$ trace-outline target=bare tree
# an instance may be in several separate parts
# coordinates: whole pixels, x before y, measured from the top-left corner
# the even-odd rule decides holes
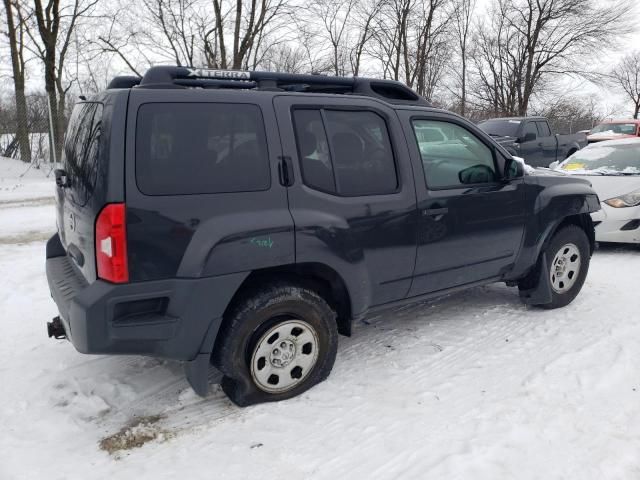
[[[31,162],[31,153],[27,115],[27,105],[25,91],[25,68],[26,64],[25,51],[25,23],[20,4],[14,0],[4,0],[7,28],[6,34],[9,43],[14,87],[16,112],[15,139],[18,144],[20,153],[20,159],[25,162]]]
[[[407,38],[409,28],[408,24],[414,0],[389,0],[384,2],[380,11],[375,20],[373,43],[370,50],[372,56],[380,62],[382,72],[384,77],[400,80],[402,76],[402,58],[408,44]]]
[[[414,53],[410,48],[405,48],[405,69],[410,72],[412,68],[410,62],[414,64],[413,70],[408,85],[414,86],[417,92],[427,98],[431,98],[444,70],[444,66],[449,59],[449,42],[447,31],[449,17],[444,9],[450,0],[428,0],[420,4],[419,19],[416,24],[416,42],[417,46]]]
[[[199,48],[198,19],[197,11],[201,3],[196,0],[143,0],[142,2],[148,14],[148,25],[156,26],[165,42],[158,42],[158,38],[146,31],[147,43],[159,46],[165,45],[173,61],[179,66],[185,65],[190,66],[196,63]]]
[[[143,69],[153,64],[152,57],[170,58],[174,56],[170,48],[162,41],[164,36],[150,19],[150,14],[145,4],[138,4],[133,12],[127,4],[115,2],[102,12],[104,20],[94,34],[87,38],[88,48],[96,57],[108,62],[113,59],[136,76],[142,76]],[[143,23],[147,28],[139,28]]]
[[[520,81],[522,69],[522,56],[516,35],[508,31],[508,21],[502,9],[503,4],[499,3],[493,7],[490,16],[492,22],[478,28],[474,39],[475,49],[474,61],[476,72],[476,80],[473,91],[473,96],[476,102],[475,108],[489,110],[496,116],[503,114],[508,115],[515,115],[518,101],[517,90]]]
[[[258,39],[263,38],[267,30],[280,18],[285,14],[287,5],[286,0],[252,0],[248,2],[244,0],[212,0],[215,22],[214,27],[210,29],[204,37],[208,63],[211,67],[224,69],[228,68],[239,69],[247,66],[250,51],[257,46],[255,44]],[[231,46],[227,45],[230,37],[232,39]],[[248,9],[244,10],[247,3]]]
[[[468,49],[468,44],[474,11],[476,6],[477,0],[458,0],[454,7],[453,17],[455,24],[455,29],[459,51],[460,59],[460,69],[458,73],[460,86],[459,84],[459,113],[464,117],[466,113],[467,93],[467,75]]]
[[[598,100],[592,96],[583,96],[554,96],[549,98],[545,98],[538,107],[531,107],[531,114],[546,117],[551,124],[553,131],[563,133],[574,133],[581,130],[589,130],[602,121],[606,115],[602,112]]]
[[[630,31],[629,12],[633,10],[635,0],[612,0],[606,4],[592,0],[494,0],[493,21],[480,26],[478,40],[480,54],[476,63],[477,76],[480,84],[481,100],[489,101],[492,106],[509,114],[525,115],[534,94],[557,75],[583,75],[589,72],[584,67],[584,61],[595,51],[601,51],[601,46],[616,36]]]
[[[634,104],[634,113],[633,118],[637,120],[640,113],[640,51],[637,51],[624,57],[622,61],[612,70],[611,77],[614,83],[624,91],[626,95]]]
[[[294,48],[286,44],[281,44],[269,49],[267,54],[260,60],[260,64],[265,70],[292,73],[304,73],[309,71],[309,66],[306,59],[306,54],[303,48]]]
[[[310,16],[305,20],[311,25],[315,22],[322,25],[317,34],[317,43],[320,49],[324,49],[324,45],[330,46],[331,52],[331,67],[332,73],[338,76],[343,76],[349,73],[347,70],[350,66],[347,44],[349,40],[349,35],[351,16],[358,0],[318,0],[310,5],[308,12]]]
[[[361,0],[355,4],[353,28],[356,32],[357,36],[350,54],[351,69],[354,76],[358,76],[360,72],[362,61],[367,47],[374,34],[375,17],[379,14],[382,3],[386,0]]]
[[[66,124],[64,115],[67,109],[66,96],[73,83],[64,79],[65,65],[72,43],[73,35],[81,19],[88,14],[96,4],[98,0],[77,0],[61,5],[60,0],[48,0],[45,5],[42,0],[33,0],[33,6],[32,17],[36,25],[26,31],[32,41],[34,51],[43,63],[45,89],[49,98],[49,106],[53,133],[52,137],[54,149],[51,159],[59,159],[62,146],[62,141]]]
[[[452,0],[388,0],[382,4],[380,11],[375,20],[375,32],[370,50],[371,56],[380,62],[384,77],[403,81],[408,85],[415,88],[420,95],[431,96],[436,85],[442,74],[444,64],[448,59],[444,53],[447,49],[448,21],[449,17],[445,8]]]

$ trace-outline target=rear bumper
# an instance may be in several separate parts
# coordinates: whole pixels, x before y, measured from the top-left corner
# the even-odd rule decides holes
[[[66,335],[79,352],[95,354],[135,354],[150,355],[181,360],[192,360],[200,353],[211,353],[224,311],[239,286],[246,277],[246,273],[194,279],[171,279],[122,284],[113,284],[100,280],[88,284],[67,254],[59,255],[65,251],[54,244],[60,242],[56,235],[49,240],[47,248],[46,273],[52,297],[57,305]]]

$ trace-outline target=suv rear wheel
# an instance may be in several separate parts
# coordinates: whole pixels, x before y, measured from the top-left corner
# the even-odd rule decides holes
[[[213,364],[221,370],[224,375],[221,386],[230,399],[240,407],[258,403],[283,400],[299,395],[327,377],[333,367],[337,350],[337,330],[336,315],[324,299],[313,290],[289,283],[280,283],[254,290],[240,301],[231,312],[220,332],[212,360]]]

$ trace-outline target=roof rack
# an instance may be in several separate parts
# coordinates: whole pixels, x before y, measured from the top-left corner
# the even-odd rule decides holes
[[[136,86],[140,88],[211,88],[248,89],[318,93],[347,94],[361,95],[379,98],[394,104],[406,104],[430,106],[429,102],[405,85],[397,81],[355,77],[343,77],[312,74],[297,74],[255,71],[222,70],[188,67],[166,66],[157,66],[149,68],[143,77],[117,77],[112,80],[108,88],[131,88]]]

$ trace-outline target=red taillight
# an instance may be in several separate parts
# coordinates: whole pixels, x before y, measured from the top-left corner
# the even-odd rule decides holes
[[[116,204],[108,204],[100,212],[96,221],[95,236],[95,251],[98,277],[105,280],[116,283],[123,283],[129,281],[127,254],[126,233],[125,204],[120,203]]]

